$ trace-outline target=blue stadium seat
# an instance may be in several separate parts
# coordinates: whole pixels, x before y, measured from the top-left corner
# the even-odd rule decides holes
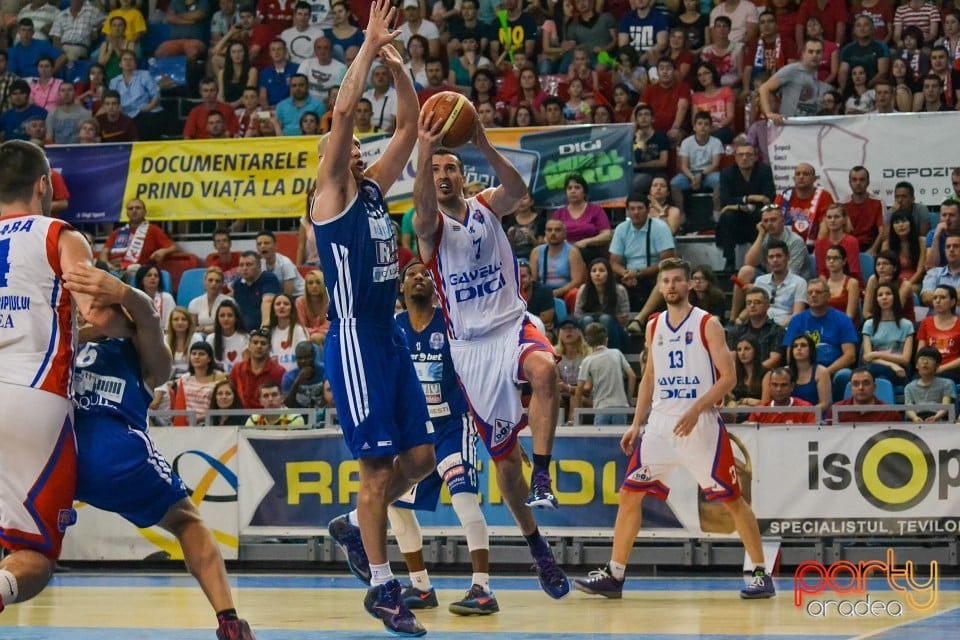
[[[893,383],[885,378],[876,378],[876,397],[883,402],[890,404],[895,404],[896,402]],[[843,399],[849,399],[852,395],[851,384],[847,382],[844,392]]]
[[[867,253],[861,252],[859,257],[861,272],[865,283],[871,275],[874,275],[874,257]]]
[[[169,272],[165,270],[161,270],[161,281],[162,287],[165,292],[173,293],[172,284],[172,280],[171,276]]]
[[[177,294],[177,305],[187,307],[190,301],[204,293],[204,286],[203,282],[206,268],[196,268],[184,271],[181,277]]]
[[[557,326],[564,320],[565,320],[568,314],[565,302],[559,298],[554,298],[554,306],[555,310],[554,325]]]

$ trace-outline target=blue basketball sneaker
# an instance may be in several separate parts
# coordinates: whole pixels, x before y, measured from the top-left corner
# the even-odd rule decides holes
[[[404,602],[401,593],[401,586],[398,580],[394,578],[385,584],[370,588],[364,600],[364,608],[372,616],[381,620],[388,631],[398,636],[413,637],[419,637],[424,635],[428,632],[416,619]]]
[[[569,583],[565,574],[558,564],[549,547],[547,547],[545,552],[535,552],[534,557],[536,562],[531,568],[537,573],[541,587],[550,597],[557,599],[565,597],[569,592]]]
[[[530,493],[526,501],[526,505],[531,508],[539,508],[558,509],[558,502],[553,491],[551,478],[549,472],[543,471],[536,471],[531,478]]]
[[[366,585],[371,585],[371,572],[367,555],[364,548],[359,527],[352,525],[349,521],[348,515],[345,514],[329,522],[328,531],[331,537],[341,548],[345,554],[350,572]]]
[[[402,590],[401,597],[408,608],[412,610],[417,609],[428,609],[437,608],[439,605],[435,589],[431,587],[428,591],[423,591],[411,585]]]
[[[578,590],[591,595],[600,595],[612,599],[621,599],[624,581],[616,579],[610,572],[608,566],[604,566],[597,570],[589,572],[587,579],[574,579],[574,587]]]
[[[488,615],[499,611],[498,603],[493,593],[484,589],[480,584],[473,584],[471,588],[462,600],[449,604],[449,611],[457,615]]]
[[[766,573],[764,569],[755,569],[751,583],[740,592],[741,599],[763,599],[775,596],[775,589],[772,576]]]

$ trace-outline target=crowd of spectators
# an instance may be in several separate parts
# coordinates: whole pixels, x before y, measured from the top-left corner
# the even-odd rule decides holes
[[[714,186],[719,169],[713,140],[728,146],[739,132],[762,138],[757,122],[800,115],[954,110],[960,97],[960,9],[955,1],[825,0],[441,0],[398,0],[399,43],[422,102],[442,89],[468,93],[488,126],[630,122],[639,127],[635,163],[641,189],[651,173],[670,171],[675,194]],[[152,139],[171,130],[160,100],[162,90],[179,83],[186,94],[203,99],[180,132],[185,138],[242,137],[314,134],[329,126],[328,113],[342,77],[358,50],[369,9],[368,0],[34,0],[4,2],[0,38],[0,102],[6,139],[29,137],[29,119],[44,118],[49,143],[78,143],[82,121],[98,129],[86,142]],[[397,106],[388,75],[375,67],[369,78],[361,134],[393,131]],[[108,90],[118,93],[121,113],[135,122],[120,127],[102,102]],[[698,112],[711,116],[697,146],[692,142]],[[181,79],[161,63],[148,72],[148,62],[174,59],[182,63]],[[49,118],[58,110],[72,111],[69,125],[54,128]],[[674,146],[680,158],[668,166],[660,153]],[[638,105],[646,105],[651,120],[640,122]],[[74,96],[60,95],[61,85],[74,85]]]
[[[871,197],[869,171],[852,166],[846,202],[820,184],[812,166],[798,157],[792,186],[778,193],[766,157],[766,119],[781,123],[799,115],[952,111],[960,99],[960,9],[957,1],[892,3],[887,0],[720,0],[399,0],[399,45],[422,102],[442,90],[468,93],[487,128],[620,122],[634,125],[632,190],[626,197],[626,220],[618,224],[590,198],[590,182],[575,173],[565,179],[566,204],[553,212],[539,212],[529,198],[503,222],[525,274],[524,294],[549,333],[563,342],[561,327],[601,325],[610,349],[637,350],[646,320],[663,305],[655,286],[657,262],[677,254],[676,235],[693,227],[693,196],[705,196],[724,265],[719,272],[737,283],[728,306],[713,268],[698,266],[692,294],[699,304],[730,321],[730,343],[743,378],[731,403],[776,403],[786,371],[795,397],[825,409],[862,386],[859,366],[904,392],[921,368],[913,352],[932,345],[939,353],[935,374],[960,379],[960,335],[955,310],[960,274],[960,210],[952,198],[931,216],[907,182],[898,184],[892,204]],[[4,139],[27,138],[41,145],[149,140],[168,130],[160,99],[169,79],[147,70],[148,60],[183,59],[185,91],[197,100],[178,133],[188,139],[305,135],[326,132],[341,79],[356,53],[370,6],[366,0],[310,0],[295,2],[218,0],[71,0],[60,2],[4,2],[0,65],[0,118]],[[323,374],[306,363],[306,346],[322,349],[327,300],[308,225],[304,225],[296,261],[279,254],[270,233],[257,237],[255,251],[231,252],[228,232],[215,234],[207,292],[185,309],[175,307],[155,268],[177,245],[143,220],[148,202],[127,202],[130,223],[112,234],[101,257],[112,269],[130,276],[157,300],[188,385],[159,392],[158,401],[203,412],[221,401],[213,393],[222,370],[234,396],[222,402],[259,409],[263,381],[281,384],[282,406],[294,407],[308,396],[321,403],[324,393],[306,393],[280,373],[298,370],[315,383]],[[395,129],[397,98],[384,67],[373,67],[355,117],[358,138]],[[400,231],[404,250],[416,251],[406,215]],[[960,190],[960,171],[953,171],[954,190]]]

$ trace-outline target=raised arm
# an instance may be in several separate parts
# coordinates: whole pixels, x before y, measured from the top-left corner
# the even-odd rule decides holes
[[[413,192],[414,207],[413,224],[418,241],[418,251],[423,261],[428,261],[432,258],[435,247],[435,238],[439,225],[439,208],[433,171],[433,154],[440,144],[444,121],[434,117],[434,112],[421,112],[418,122],[418,151]]]
[[[527,185],[520,173],[488,140],[483,126],[477,122],[475,135],[473,141],[489,163],[494,173],[500,180],[500,185],[494,188],[488,189],[483,192],[483,197],[493,212],[500,218],[514,212],[522,199],[527,193]]]
[[[419,111],[419,104],[411,76],[407,71],[400,55],[394,46],[388,44],[380,49],[379,58],[391,70],[397,95],[398,107],[395,120],[396,128],[390,141],[378,160],[367,169],[366,174],[380,185],[382,191],[386,193],[402,173],[409,161],[417,140],[418,131],[417,122]]]
[[[85,319],[105,335],[111,337],[123,337],[129,335],[129,322],[125,315],[116,307],[82,291],[74,291],[67,286],[77,307]],[[60,233],[58,245],[61,269],[66,280],[75,269],[92,265],[92,253],[86,240],[78,231],[67,230]]]
[[[322,220],[338,214],[346,204],[349,194],[355,193],[356,185],[352,177],[352,162],[346,161],[352,155],[355,108],[364,91],[366,79],[374,60],[384,46],[388,45],[399,36],[399,30],[391,30],[396,11],[387,0],[375,0],[372,7],[364,41],[353,63],[349,66],[341,84],[336,102],[333,107],[331,131],[323,140],[317,179],[318,186],[315,196],[314,216]]]
[[[172,357],[164,340],[159,314],[152,300],[143,292],[127,285],[110,274],[87,264],[81,263],[72,268],[65,276],[65,286],[71,293],[91,296],[101,304],[122,307],[134,324],[133,340],[140,358],[142,375],[147,386],[153,388],[169,379],[172,362]]]

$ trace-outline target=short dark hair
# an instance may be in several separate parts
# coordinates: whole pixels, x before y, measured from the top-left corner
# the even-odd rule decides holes
[[[11,140],[0,145],[0,203],[7,204],[18,202],[28,202],[33,198],[34,188],[38,180],[45,176],[49,179],[50,173],[49,164],[41,148],[30,142],[18,140]]]
[[[461,174],[465,173],[464,163],[460,155],[455,151],[449,148],[445,147],[440,147],[433,151],[433,156],[440,155],[449,155],[454,156],[456,160]]]
[[[268,230],[261,230],[256,234],[255,238],[263,237],[267,237],[271,238],[275,243],[276,239],[276,235],[272,231]]]
[[[638,202],[643,204],[649,207],[649,194],[645,192],[641,191],[632,191],[627,197],[625,202],[628,207],[631,202]]]
[[[911,182],[905,181],[900,181],[895,184],[895,191],[902,188],[907,190],[912,198],[915,196],[915,191],[914,187]]]
[[[780,240],[771,240],[767,246],[767,256],[771,250],[779,249],[783,251],[785,255],[789,257],[790,253],[789,247],[784,241]]]
[[[273,380],[266,380],[260,385],[258,390],[258,394],[263,392],[263,390],[273,388],[280,389],[280,384]],[[297,3],[300,4],[307,4],[305,3]]]
[[[929,346],[924,346],[917,351],[915,358],[915,360],[923,357],[932,358],[938,366],[942,361],[942,355],[935,347]]]
[[[587,344],[592,347],[603,346],[607,344],[608,338],[608,332],[606,328],[602,323],[596,322],[591,322],[586,327],[584,331],[584,337]]]
[[[121,97],[118,91],[109,89],[108,89],[103,92],[102,99],[103,102],[109,98],[115,99],[119,102],[121,102]]]

